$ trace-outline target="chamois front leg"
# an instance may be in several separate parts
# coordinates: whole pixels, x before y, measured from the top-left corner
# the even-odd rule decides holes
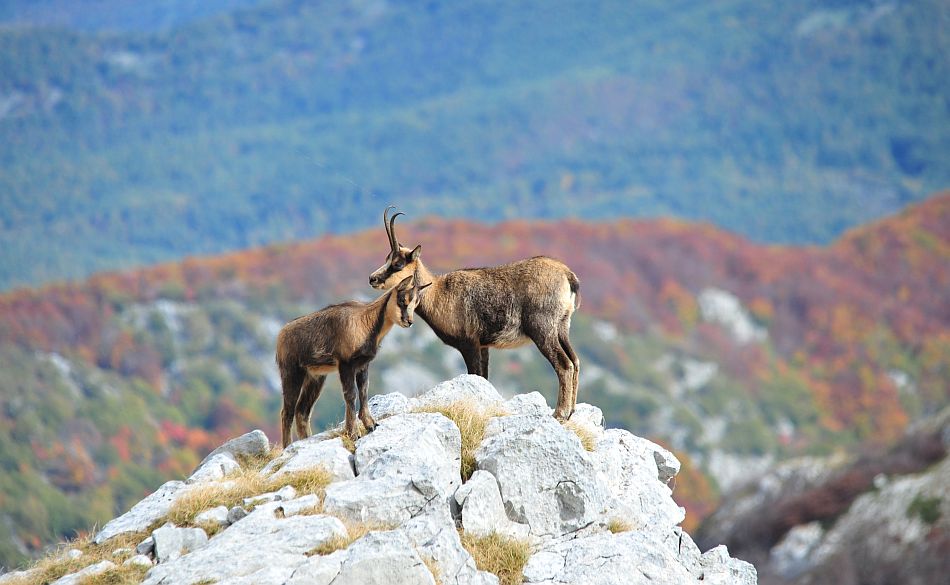
[[[489,351],[488,347],[482,347],[480,350],[481,370],[480,375],[487,380],[489,378],[488,374],[489,356]]]
[[[483,373],[482,369],[481,350],[474,344],[464,343],[456,346],[462,356],[467,368],[467,373],[481,376],[487,379],[487,375]]]
[[[368,406],[368,364],[356,371],[356,382],[359,392],[360,405],[359,412],[359,418],[368,433],[375,429],[376,423],[369,411]]]
[[[358,391],[356,384],[356,369],[351,363],[339,363],[339,372],[345,405],[345,410],[344,433],[352,439],[358,438],[358,434],[355,426],[357,408],[356,403]]]

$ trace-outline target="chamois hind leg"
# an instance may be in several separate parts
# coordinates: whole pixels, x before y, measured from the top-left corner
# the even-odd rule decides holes
[[[302,389],[295,408],[295,423],[298,439],[306,438],[310,436],[310,419],[313,406],[321,394],[326,378],[325,374],[316,376],[308,375],[303,384]]]
[[[482,347],[480,350],[481,370],[480,375],[486,379],[488,379],[489,351],[488,347]]]
[[[558,335],[558,340],[561,348],[570,360],[573,366],[573,370],[572,389],[570,403],[570,412],[572,415],[576,407],[579,377],[579,359],[571,344],[568,336],[569,332],[569,319],[562,322]]]
[[[301,392],[301,387],[307,374],[305,370],[297,366],[289,366],[285,367],[281,365],[280,368],[282,387],[282,392],[283,402],[280,416],[281,424],[282,447],[286,448],[291,443],[291,430],[298,398]]]
[[[356,403],[358,391],[356,384],[356,369],[351,363],[339,363],[339,372],[345,405],[344,433],[352,439],[356,439],[358,435],[356,431],[356,427],[355,423]]]
[[[376,423],[369,411],[368,406],[368,364],[356,371],[356,383],[359,393],[360,404],[359,411],[359,418],[368,433],[375,429]]]
[[[557,375],[559,385],[557,402],[554,413],[555,418],[562,421],[569,419],[573,408],[571,401],[573,392],[574,376],[574,367],[573,362],[562,347],[556,334],[543,337],[529,334],[542,354],[552,365]]]

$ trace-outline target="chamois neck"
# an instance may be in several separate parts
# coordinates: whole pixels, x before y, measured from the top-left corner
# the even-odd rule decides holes
[[[381,295],[376,299],[364,305],[363,311],[361,317],[367,329],[375,339],[377,345],[393,326],[395,322],[390,318],[389,309],[389,302],[395,293],[395,288]]]
[[[432,285],[422,294],[416,307],[416,312],[428,322],[428,316],[436,305],[435,298],[438,294],[441,287],[442,275],[435,275],[424,265],[421,260],[417,260],[416,273],[416,282],[421,286],[431,283]]]

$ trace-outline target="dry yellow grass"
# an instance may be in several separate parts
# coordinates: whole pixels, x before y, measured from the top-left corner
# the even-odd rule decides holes
[[[250,469],[229,478],[226,483],[211,483],[193,488],[178,498],[167,516],[168,520],[180,526],[192,524],[196,515],[208,509],[223,505],[229,508],[239,504],[246,498],[277,490],[287,485],[293,486],[299,494],[312,493],[322,496],[325,488],[332,480],[331,474],[323,468],[311,468],[275,477],[263,475],[256,470]]]
[[[139,584],[143,581],[148,568],[135,565],[122,565],[120,564],[115,567],[97,575],[88,577],[80,581],[78,585],[135,585]]]
[[[630,531],[633,529],[633,525],[629,522],[625,520],[621,519],[614,518],[609,521],[607,526],[610,531],[615,534],[618,533]]]
[[[269,452],[259,455],[238,455],[236,458],[243,469],[258,471],[280,454],[282,450],[280,446],[275,444],[270,446]]]
[[[91,533],[65,543],[30,567],[34,572],[30,575],[9,581],[9,585],[44,585],[52,582],[65,575],[76,572],[107,559],[120,566],[108,572],[111,576],[105,574],[82,581],[95,585],[110,583],[122,584],[127,583],[140,583],[144,572],[121,566],[122,562],[131,556],[134,552],[117,555],[111,554],[118,549],[133,549],[140,542],[146,538],[159,523],[146,530],[119,535],[100,545],[94,544]],[[83,553],[79,558],[71,559],[66,557],[65,553],[72,549],[78,549]],[[133,575],[138,575],[137,580],[131,580]],[[112,581],[95,579],[116,579]]]
[[[585,425],[568,420],[561,422],[563,426],[574,433],[579,439],[582,445],[586,451],[591,452],[595,450],[597,438],[591,429]]]
[[[422,560],[426,567],[432,575],[434,580],[437,585],[441,585],[442,581],[441,571],[438,565],[434,559],[430,557],[425,555],[421,555]]]
[[[473,557],[478,569],[490,572],[498,576],[501,585],[517,585],[523,582],[523,569],[531,553],[529,541],[506,537],[495,533],[483,537],[479,537],[460,531],[462,545]]]
[[[346,529],[347,533],[346,537],[334,537],[307,552],[307,556],[313,556],[318,555],[322,556],[330,554],[338,550],[344,549],[357,540],[361,538],[370,532],[391,530],[396,527],[390,525],[371,523],[356,523],[344,519],[340,519],[343,523]]]
[[[420,407],[416,412],[440,413],[454,422],[460,430],[462,444],[461,449],[461,475],[463,482],[468,480],[475,471],[476,465],[474,453],[482,442],[487,424],[491,418],[508,414],[500,405],[483,408],[477,403],[472,400],[460,400],[447,405]]]

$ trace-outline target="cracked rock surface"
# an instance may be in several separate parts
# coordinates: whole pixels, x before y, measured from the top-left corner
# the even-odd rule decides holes
[[[538,392],[505,400],[485,379],[466,375],[444,383],[414,398],[390,393],[373,398],[378,428],[357,441],[352,455],[330,431],[294,443],[259,472],[268,479],[269,493],[251,494],[235,504],[204,510],[202,526],[217,526],[210,539],[193,524],[160,527],[177,500],[193,489],[233,485],[230,475],[250,457],[269,452],[266,437],[258,430],[228,442],[203,460],[191,482],[169,482],[101,530],[95,541],[106,542],[115,535],[149,528],[153,534],[136,549],[148,585],[215,583],[233,585],[286,585],[407,584],[498,585],[498,577],[477,567],[461,538],[498,534],[524,542],[530,552],[523,574],[525,583],[550,585],[645,584],[658,585],[720,583],[755,585],[755,569],[717,546],[704,555],[679,525],[684,515],[672,499],[667,482],[680,470],[677,458],[661,447],[621,429],[604,430],[602,413],[594,406],[578,404],[576,423],[594,436],[593,451],[586,451],[575,433],[556,421]],[[476,471],[464,485],[460,474],[462,439],[460,429],[446,415],[418,410],[451,404],[459,400],[490,413],[508,412],[488,419],[483,439],[475,452]],[[331,472],[331,483],[317,493],[281,484],[281,479],[318,466]],[[82,579],[78,572],[63,578]]]

